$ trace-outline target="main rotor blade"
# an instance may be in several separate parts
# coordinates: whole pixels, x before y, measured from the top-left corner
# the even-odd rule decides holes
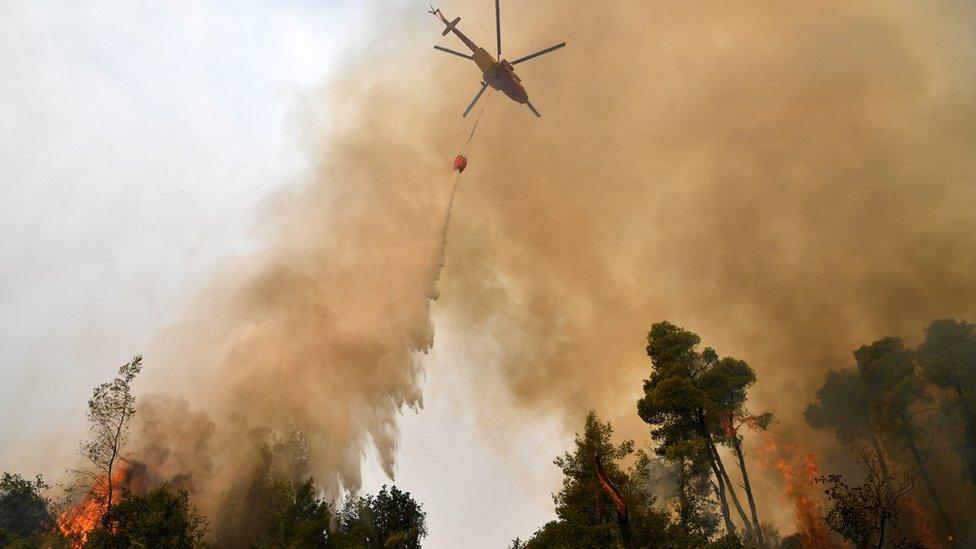
[[[436,49],[448,53],[467,59],[472,60],[474,59],[473,55],[465,54],[448,48],[442,47],[438,45],[434,45],[434,49]]]
[[[548,53],[561,48],[567,44],[564,42],[559,44],[558,44],[512,61],[511,60],[511,64],[514,65]]]
[[[476,95],[462,115],[462,117],[466,117],[475,105],[479,99],[485,91],[488,85],[488,84],[483,82],[481,88]]]
[[[496,0],[496,28],[497,48],[497,52],[498,60],[501,60],[501,42],[500,19],[500,0]]]
[[[531,102],[527,101],[526,100],[526,104],[531,111],[536,115],[534,116],[541,118],[541,114],[538,111],[532,104]]]

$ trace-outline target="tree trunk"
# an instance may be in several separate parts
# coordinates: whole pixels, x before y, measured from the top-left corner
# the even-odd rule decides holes
[[[715,490],[719,500],[723,518],[728,535],[736,535],[736,530],[731,518],[729,507],[725,492],[725,482],[715,464],[709,451],[709,459],[712,470],[716,478]]]
[[[956,393],[960,403],[964,430],[964,437],[965,447],[970,450],[969,454],[964,459],[969,478],[972,484],[976,485],[976,458],[973,457],[972,452],[976,447],[976,407],[967,402],[966,396],[962,387],[954,384],[953,388]]]
[[[875,451],[881,468],[883,473],[886,478],[890,477],[890,476],[886,460],[878,439],[876,433],[872,430],[869,435],[873,447]]]
[[[748,537],[752,537],[752,527],[738,498],[731,480],[727,472],[721,459],[716,446],[709,439],[708,443],[715,458],[719,470],[723,477],[728,488],[729,493]]]
[[[705,421],[704,412],[701,410],[696,410],[696,417],[698,425],[699,433],[703,440],[712,471],[715,476],[717,484],[717,490],[727,531],[731,535],[735,535],[735,527],[732,521],[725,489],[727,476],[723,475],[724,470],[721,466],[721,462],[720,457],[714,447],[711,440],[710,432]],[[729,481],[728,486],[730,492],[733,488]]]
[[[973,457],[973,451],[976,450],[976,421],[973,416],[976,416],[976,410],[964,409],[963,414],[965,448],[969,449],[969,453],[966,457],[966,463],[971,483],[976,485],[976,458]]]
[[[112,503],[112,497],[114,488],[113,483],[113,465],[111,461],[108,466],[107,485],[107,489],[105,511],[102,516],[101,521],[104,527],[108,527],[109,526]]]
[[[884,549],[885,534],[886,524],[886,520],[882,516],[880,524],[880,531],[879,536],[878,549]]]
[[[682,459],[679,465],[678,483],[679,493],[679,505],[680,525],[686,537],[690,536],[689,522],[690,518],[690,503],[688,500],[687,491],[688,480],[685,468],[685,459]]]
[[[758,518],[758,514],[745,463],[744,456],[741,446],[741,440],[733,432],[733,447],[735,451],[743,480],[745,490],[750,508],[751,515],[757,538],[761,547],[766,547],[766,543],[764,537],[761,524]]]
[[[929,474],[919,451],[910,430],[910,426],[907,421],[905,423],[904,434],[908,447],[916,464],[919,473],[933,502],[937,514],[947,534],[955,539],[956,537],[952,524],[945,510]]]
[[[115,426],[114,436],[112,440],[111,453],[110,457],[107,463],[107,484],[106,505],[105,512],[102,517],[102,523],[107,528],[110,523],[114,492],[114,465],[119,453],[120,443],[126,417],[123,411],[119,419],[117,426]]]

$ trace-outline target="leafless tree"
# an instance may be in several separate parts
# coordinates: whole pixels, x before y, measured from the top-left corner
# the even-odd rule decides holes
[[[874,547],[885,548],[886,532],[898,523],[903,498],[913,491],[915,478],[904,474],[900,471],[884,467],[877,457],[865,448],[857,448],[859,464],[865,475],[864,483],[852,487],[841,475],[820,476],[817,481],[826,485],[825,492],[830,503],[830,507],[824,519],[828,526],[860,549]]]

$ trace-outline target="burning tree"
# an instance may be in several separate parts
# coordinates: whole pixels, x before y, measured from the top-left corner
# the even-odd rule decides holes
[[[746,493],[752,519],[758,541],[761,546],[767,545],[756,507],[755,499],[746,465],[745,454],[743,447],[743,439],[742,428],[746,427],[752,431],[763,432],[768,429],[773,419],[773,414],[769,412],[757,415],[752,415],[743,411],[730,410],[725,413],[725,418],[720,421],[725,442],[733,448],[743,481],[743,487]]]
[[[928,460],[918,442],[925,433],[914,417],[930,408],[918,408],[923,404],[929,404],[932,400],[916,367],[915,351],[905,348],[900,338],[886,337],[871,344],[863,346],[854,352],[859,374],[872,389],[873,397],[869,402],[873,416],[879,422],[878,429],[899,450],[907,452],[931,500],[937,515],[947,535],[951,538],[955,537],[954,527],[943,505],[941,496],[929,471]]]
[[[905,347],[900,338],[887,337],[858,348],[854,353],[856,368],[828,372],[823,385],[817,392],[817,401],[806,409],[806,421],[815,428],[834,430],[838,440],[847,445],[863,440],[870,443],[875,454],[874,460],[883,474],[889,474],[885,448],[895,457],[904,456],[910,461],[920,477],[941,525],[948,536],[955,537],[953,525],[945,509],[938,489],[929,471],[927,455],[918,441],[926,434],[916,420],[916,415],[930,410],[931,397],[917,368],[917,353]]]
[[[92,469],[75,471],[83,480],[74,487],[72,491],[85,493],[81,502],[58,517],[58,526],[64,534],[74,537],[83,543],[89,532],[101,522],[103,526],[108,526],[115,501],[121,494],[121,483],[125,475],[124,460],[121,455],[122,449],[127,441],[130,421],[135,412],[135,398],[132,392],[131,384],[142,368],[142,356],[137,355],[128,363],[121,366],[117,377],[111,381],[97,386],[88,402],[87,416],[93,438],[81,444],[80,453],[92,465]]]

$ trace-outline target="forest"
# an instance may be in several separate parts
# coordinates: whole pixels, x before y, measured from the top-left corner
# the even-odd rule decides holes
[[[976,493],[976,326],[966,321],[941,318],[924,327],[920,344],[910,348],[900,337],[885,337],[854,350],[849,367],[827,371],[816,393],[808,396],[804,419],[810,428],[833,435],[837,447],[822,467],[822,450],[776,439],[771,432],[776,410],[758,410],[749,404],[749,389],[760,380],[747,362],[702,345],[699,335],[669,322],[655,323],[647,334],[648,371],[635,412],[647,426],[647,440],[615,440],[613,426],[595,410],[579,412],[585,419],[570,448],[552,462],[562,473],[562,484],[553,495],[555,519],[541,526],[529,539],[513,539],[509,549],[548,548],[934,548],[976,546],[976,511],[970,503]],[[422,504],[396,486],[384,486],[376,495],[351,492],[331,501],[309,473],[309,449],[301,432],[269,433],[255,449],[255,467],[225,490],[216,509],[204,514],[193,500],[203,478],[162,478],[129,450],[130,423],[140,410],[132,386],[142,367],[142,356],[120,367],[116,378],[93,389],[86,413],[92,430],[79,449],[79,464],[67,464],[64,482],[53,486],[40,476],[4,472],[0,481],[0,547],[225,547],[420,548],[428,530]],[[775,498],[777,505],[788,505],[796,521],[787,529],[762,515],[759,498]],[[782,493],[757,489],[757,478],[775,474]]]

